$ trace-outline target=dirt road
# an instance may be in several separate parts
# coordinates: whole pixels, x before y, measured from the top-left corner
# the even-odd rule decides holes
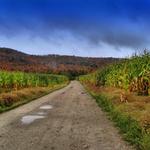
[[[85,91],[78,81],[72,81],[68,86],[63,89],[59,90],[37,100],[15,109],[0,115],[0,150],[130,150],[131,148],[127,143],[122,140],[117,130],[113,125],[107,118],[104,112],[103,113],[96,103]]]

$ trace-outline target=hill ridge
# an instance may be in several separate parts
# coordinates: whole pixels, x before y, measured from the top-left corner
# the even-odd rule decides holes
[[[2,70],[15,71],[35,72],[49,73],[64,74],[69,74],[67,73],[73,74],[77,74],[77,75],[89,73],[94,71],[109,64],[113,63],[120,60],[121,59],[109,57],[107,58],[104,57],[100,58],[75,56],[63,55],[56,54],[40,55],[32,55],[24,53],[14,49],[2,47],[0,49],[0,69]]]

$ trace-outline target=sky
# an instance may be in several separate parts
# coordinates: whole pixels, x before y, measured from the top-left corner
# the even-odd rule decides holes
[[[150,0],[0,0],[0,47],[8,47],[31,54],[36,54],[40,55],[51,54],[70,55],[94,57],[124,57],[129,56],[135,52],[145,49],[145,48],[150,49]]]

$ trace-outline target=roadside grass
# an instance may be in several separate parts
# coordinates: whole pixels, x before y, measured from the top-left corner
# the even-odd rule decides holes
[[[112,121],[114,121],[116,126],[119,127],[120,131],[123,135],[124,139],[136,146],[137,149],[142,150],[150,150],[150,114],[149,116],[150,110],[150,96],[149,98],[145,97],[139,97],[135,95],[128,95],[129,102],[127,103],[120,103],[119,101],[119,97],[120,89],[115,89],[100,87],[98,88],[90,86],[86,84],[83,85],[86,89],[92,96],[96,101],[99,106],[105,111],[108,113],[109,117]]]
[[[67,83],[59,84],[54,85],[50,87],[42,87],[26,88],[16,91],[13,91],[5,93],[0,94],[0,113],[2,113],[9,110],[13,109],[19,106],[27,103],[31,101],[36,100],[36,99],[46,95],[54,91],[62,88],[68,85],[68,81]]]

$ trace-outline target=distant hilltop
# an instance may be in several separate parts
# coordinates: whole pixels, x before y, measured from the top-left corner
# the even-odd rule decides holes
[[[69,56],[63,55],[65,56],[57,55],[30,55],[13,49],[7,48],[0,48],[0,69],[2,70],[15,71],[34,72],[47,73],[66,74],[78,75],[83,74],[89,73],[94,71],[109,64],[113,63],[120,60],[121,59],[115,58],[110,58],[112,57],[106,58],[99,58],[85,57]]]

